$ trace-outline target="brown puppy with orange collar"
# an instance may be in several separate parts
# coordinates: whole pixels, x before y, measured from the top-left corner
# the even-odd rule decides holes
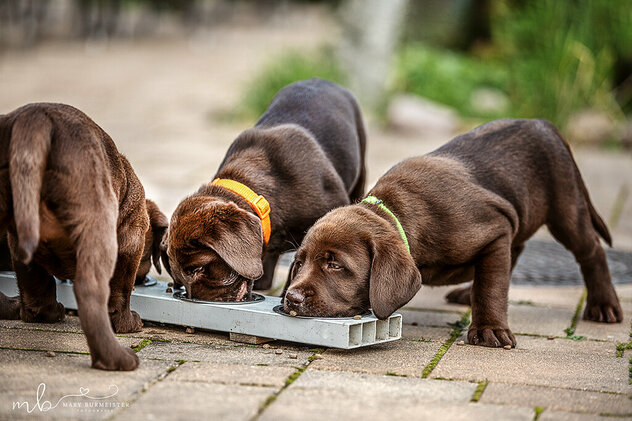
[[[142,328],[142,322],[138,314],[129,309],[130,297],[136,277],[143,278],[149,270],[151,257],[159,270],[160,240],[169,222],[153,202],[145,199],[144,189],[126,158],[119,153],[110,137],[84,113],[68,105],[41,103],[27,105],[0,117],[0,239],[8,231],[9,244],[20,293],[19,299],[0,298],[0,318],[19,318],[27,322],[56,322],[64,317],[64,307],[56,301],[56,284],[53,276],[72,280],[82,329],[87,339],[93,367],[108,370],[134,370],[140,361],[131,349],[121,347],[113,333],[136,332]]]
[[[364,166],[365,134],[359,107],[350,91],[330,82],[317,78],[288,85],[274,97],[268,109],[253,128],[240,134],[230,147],[215,177],[217,181],[203,186],[195,193],[181,202],[172,216],[166,245],[170,272],[175,281],[185,286],[189,297],[205,300],[240,301],[249,297],[256,279],[258,289],[269,289],[279,255],[298,246],[309,226],[327,211],[362,198],[365,174]]]

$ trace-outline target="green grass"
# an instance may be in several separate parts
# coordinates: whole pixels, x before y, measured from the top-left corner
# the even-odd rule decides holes
[[[328,48],[323,48],[319,50],[307,53],[296,51],[287,52],[272,58],[246,87],[242,102],[243,106],[242,112],[246,117],[257,118],[266,110],[272,99],[282,88],[294,82],[317,77],[344,84],[345,79],[343,73],[334,57],[332,50]]]

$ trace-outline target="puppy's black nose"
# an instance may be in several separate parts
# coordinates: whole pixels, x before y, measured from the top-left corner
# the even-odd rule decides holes
[[[286,294],[286,300],[288,300],[288,303],[292,305],[297,306],[303,303],[305,299],[305,298],[304,294],[299,291],[295,289],[291,289],[293,290],[289,290]]]

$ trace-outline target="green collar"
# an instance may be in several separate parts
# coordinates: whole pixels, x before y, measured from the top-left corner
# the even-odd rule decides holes
[[[361,203],[376,204],[381,209],[392,217],[396,223],[397,229],[407,249],[410,254],[410,249],[408,241],[404,230],[401,224],[396,216],[385,206],[381,200],[374,196],[370,195],[365,198]]]

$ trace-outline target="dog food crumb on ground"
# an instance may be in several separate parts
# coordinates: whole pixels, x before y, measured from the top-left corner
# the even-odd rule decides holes
[[[173,292],[172,288],[166,288],[166,293],[171,293]]]
[[[263,345],[263,348],[266,349],[270,349],[271,347],[271,345],[270,345],[266,343],[266,344]]]
[[[47,357],[54,357],[57,355],[54,352],[50,351],[49,350],[46,354]]]
[[[547,339],[550,340],[554,340],[555,338],[555,336],[551,335],[552,336],[548,336]]]
[[[287,356],[291,359],[297,359],[297,354],[290,354]]]
[[[361,320],[362,316],[360,315],[355,315],[354,318],[356,320]]]
[[[186,327],[186,328],[185,332],[189,334],[194,334],[195,332],[195,328],[191,327]]]
[[[412,322],[411,325],[414,326],[418,326],[418,322]]]
[[[506,349],[510,349],[513,347],[510,345],[506,345],[502,348]]]
[[[455,344],[458,345],[465,345],[465,342],[461,340],[462,341],[459,341]]]
[[[275,352],[275,354],[280,355],[283,353],[283,350],[277,349]]]
[[[140,346],[141,345],[141,341],[137,341],[133,343],[130,345],[130,349],[131,347],[132,349]]]
[[[290,311],[290,316],[295,317],[297,316],[297,312],[295,311]]]

